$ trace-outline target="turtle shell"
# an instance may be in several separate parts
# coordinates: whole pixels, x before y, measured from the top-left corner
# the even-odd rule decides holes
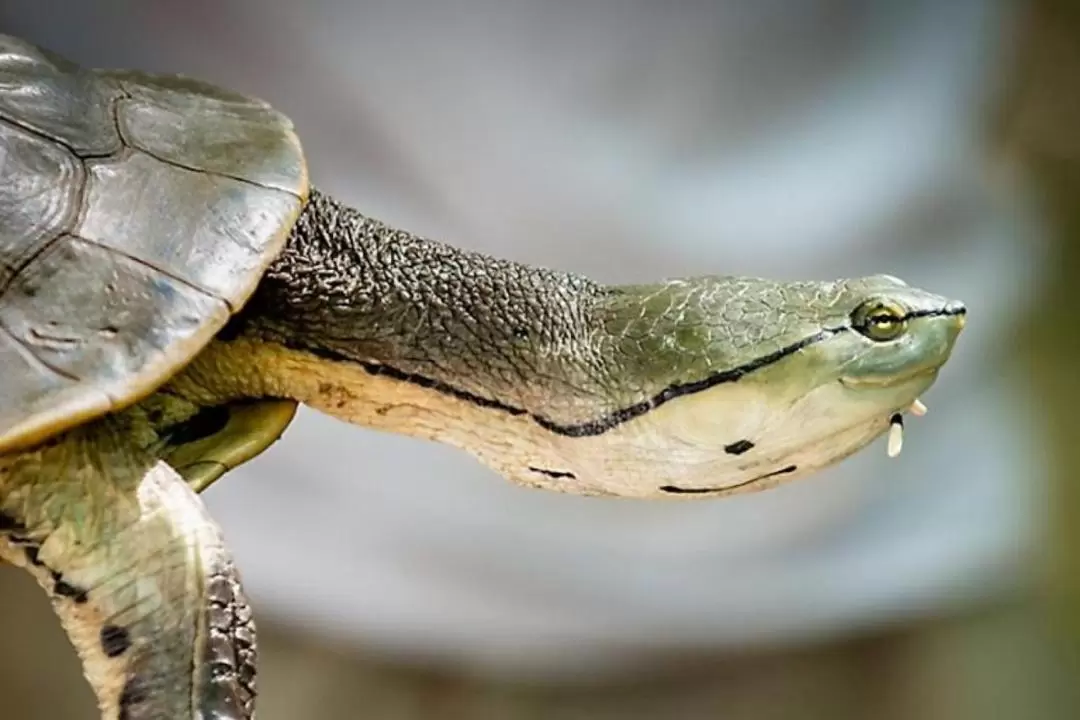
[[[303,152],[289,120],[264,102],[181,76],[84,69],[27,42],[0,35],[0,453],[29,445],[146,397],[190,361],[250,296],[267,266],[280,250],[308,195],[308,182]]]

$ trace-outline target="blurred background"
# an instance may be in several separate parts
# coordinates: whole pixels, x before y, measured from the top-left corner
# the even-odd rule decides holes
[[[323,718],[490,720],[559,719],[896,720],[1051,720],[1080,717],[1080,514],[1077,332],[1080,241],[1080,5],[1070,0],[790,0],[647,2],[643,0],[349,0],[1,1],[0,27],[85,65],[181,72],[265,98],[295,119],[316,184],[376,218],[465,247],[622,283],[705,272],[820,279],[884,272],[967,302],[971,319],[955,357],[926,399],[930,415],[909,424],[904,455],[890,462],[877,444],[829,472],[764,493],[714,502],[654,504],[552,495],[513,487],[449,448],[352,428],[305,411],[277,446],[212,488],[205,497],[236,552],[261,624],[260,720]],[[0,716],[30,720],[97,718],[74,656],[43,595],[22,572],[0,567]]]

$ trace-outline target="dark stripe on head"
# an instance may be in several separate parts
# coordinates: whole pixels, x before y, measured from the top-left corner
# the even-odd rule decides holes
[[[382,376],[430,389],[483,408],[501,411],[513,416],[527,416],[538,425],[555,434],[570,437],[597,436],[680,397],[704,391],[721,384],[733,382],[786,358],[810,346],[849,329],[842,327],[825,329],[790,345],[736,367],[716,372],[696,381],[672,384],[650,398],[591,420],[580,423],[562,423],[494,399],[484,397],[429,377],[400,370],[389,365],[354,359],[342,353],[324,348],[287,343],[290,349],[308,352],[324,359],[358,365],[373,376]]]

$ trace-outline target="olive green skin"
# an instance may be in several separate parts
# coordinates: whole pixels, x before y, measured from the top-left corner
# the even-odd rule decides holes
[[[766,489],[836,463],[874,440],[932,384],[950,356],[966,315],[963,305],[883,275],[818,283],[712,276],[621,287],[472,253],[394,229],[309,187],[301,148],[287,119],[263,103],[187,78],[83,69],[18,39],[0,36],[0,466],[0,558],[28,569],[48,593],[81,658],[105,719],[187,718],[249,719],[254,715],[256,646],[251,612],[223,537],[196,493],[277,440],[301,402],[355,424],[456,445],[514,483],[561,492],[630,498],[711,498]]]

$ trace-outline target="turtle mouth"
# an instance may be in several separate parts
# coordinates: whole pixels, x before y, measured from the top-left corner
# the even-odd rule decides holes
[[[936,367],[920,369],[899,375],[876,377],[839,377],[838,382],[845,388],[854,390],[865,389],[881,389],[901,386],[916,380],[934,377],[938,371]]]

